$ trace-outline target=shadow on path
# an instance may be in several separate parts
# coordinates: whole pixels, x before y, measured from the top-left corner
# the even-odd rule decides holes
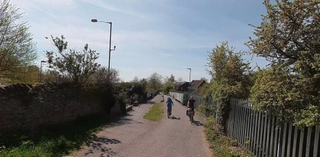
[[[117,144],[122,143],[118,140],[114,139],[110,139],[103,137],[99,137],[95,136],[90,144],[87,144],[89,148],[88,152],[85,153],[85,157],[86,156],[90,154],[100,154],[100,156],[109,156],[116,155],[116,154],[111,148],[107,148],[106,145],[113,144]]]
[[[157,102],[153,101],[150,101],[150,100],[146,103],[151,104],[155,104]]]
[[[182,119],[179,117],[172,116],[170,117],[169,118],[169,119],[178,120]]]
[[[194,125],[201,126],[205,126],[199,121],[193,121],[192,124]]]
[[[110,118],[110,121],[105,125],[108,127],[120,126],[121,125],[130,124],[132,120],[133,119],[128,118],[131,116],[133,116],[132,114],[128,113],[124,114],[117,115],[115,116]]]

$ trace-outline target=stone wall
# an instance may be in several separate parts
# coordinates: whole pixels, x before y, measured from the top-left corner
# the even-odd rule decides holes
[[[111,88],[95,89],[89,88],[91,89],[76,88],[68,84],[48,84],[33,86],[25,84],[17,84],[5,87],[0,87],[0,132],[27,130],[33,130],[38,128],[38,127],[54,125],[72,121],[79,117],[97,114],[102,114],[110,111],[113,106],[115,101],[111,100],[112,94]]]

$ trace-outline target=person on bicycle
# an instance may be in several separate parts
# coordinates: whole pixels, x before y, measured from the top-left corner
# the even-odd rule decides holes
[[[172,111],[172,106],[174,105],[172,99],[169,97],[168,97],[166,102],[167,104],[167,109],[170,114]],[[168,116],[169,118],[169,115]]]
[[[194,116],[194,110],[196,107],[196,102],[193,98],[192,96],[191,96],[188,102],[187,106],[190,112],[193,113]]]

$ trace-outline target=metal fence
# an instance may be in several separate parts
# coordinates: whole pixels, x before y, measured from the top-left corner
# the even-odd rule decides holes
[[[199,106],[202,102],[202,96],[197,94],[198,93],[189,93],[189,98],[192,96],[196,102],[197,106]]]
[[[180,102],[181,103],[183,103],[184,99],[183,101],[184,97],[184,94],[182,93],[173,92],[169,92],[169,95]],[[188,93],[187,96],[188,94],[188,98],[190,98],[192,96],[196,102],[197,106],[201,104],[202,102],[202,96],[199,95],[195,93]]]
[[[270,157],[320,157],[319,132],[319,127],[317,126],[300,129],[294,126],[290,123],[286,123],[279,127],[276,126],[277,118],[269,116],[266,112],[255,112],[250,104],[245,101],[235,100],[231,100],[231,107],[232,109],[228,121],[228,125],[229,135],[234,139],[238,141],[240,145],[247,149],[251,151],[254,156],[263,157],[265,156]]]
[[[290,123],[286,123],[281,126],[277,126],[277,117],[272,117],[265,112],[254,112],[253,106],[245,100],[231,99],[231,109],[227,124],[230,137],[239,142],[239,144],[251,152],[253,156],[262,157],[320,157],[320,126],[308,127],[302,129],[294,126]],[[184,94],[174,92],[170,92],[170,96],[183,103]],[[202,102],[202,97],[193,93],[189,93],[189,96],[193,96],[199,106]]]
[[[177,100],[181,103],[183,103],[184,94],[175,92],[169,92],[169,95],[173,98]]]

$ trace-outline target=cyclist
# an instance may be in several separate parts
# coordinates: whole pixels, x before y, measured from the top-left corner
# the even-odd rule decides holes
[[[166,102],[167,104],[167,111],[168,115],[167,113],[168,119],[170,115],[171,115],[172,109],[173,104],[174,106],[172,99],[169,97],[168,97]]]
[[[188,105],[187,106],[189,110],[189,114],[193,113],[192,114],[192,119],[190,116],[190,120],[193,120],[194,112],[195,107],[196,109],[196,102],[193,98],[192,96],[191,96],[188,102]]]

